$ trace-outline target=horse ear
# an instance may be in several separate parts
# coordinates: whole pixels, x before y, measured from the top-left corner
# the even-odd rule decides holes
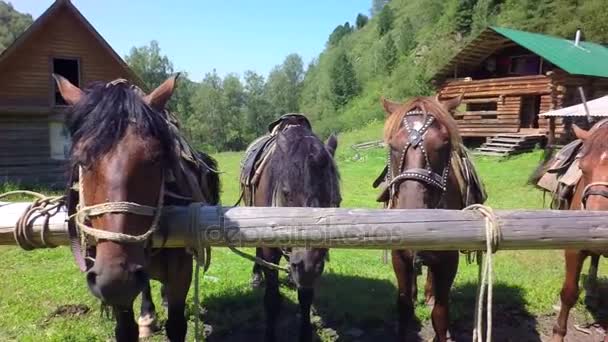
[[[144,97],[144,101],[151,107],[155,109],[160,111],[164,110],[174,91],[176,86],[176,82],[180,74],[181,73],[177,73],[166,80],[149,94]]]
[[[331,134],[327,141],[326,146],[332,157],[335,156],[335,153],[337,149],[338,143],[337,137],[333,134]]]
[[[53,73],[52,76],[56,83],[58,89],[60,93],[63,98],[68,104],[73,105],[79,102],[82,97],[83,93],[81,89],[74,85],[68,80],[64,77],[60,75]]]
[[[394,102],[387,99],[383,97],[381,97],[381,101],[384,109],[387,114],[389,116],[398,109],[401,105],[400,103]]]
[[[578,139],[580,139],[584,141],[588,139],[590,135],[590,132],[583,129],[579,127],[575,124],[572,124],[572,126],[574,133]]]
[[[444,101],[439,100],[439,95],[437,95],[436,99],[441,103],[448,112],[452,112],[454,110],[461,104],[464,94],[462,94],[458,96]]]

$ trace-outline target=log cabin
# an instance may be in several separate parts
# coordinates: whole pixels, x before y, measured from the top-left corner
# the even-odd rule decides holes
[[[91,82],[99,80],[108,81],[118,78],[124,78],[141,85],[141,81],[127,65],[69,0],[56,0],[16,41],[0,54],[0,184],[8,182],[24,185],[51,186],[60,187],[65,185],[66,158],[70,147],[70,141],[64,122],[65,103],[58,92],[51,74],[56,73],[66,77],[74,84],[82,87]]]
[[[434,75],[433,80],[441,99],[463,95],[463,103],[454,114],[462,136],[466,138],[485,137],[487,142],[479,148],[479,152],[501,155],[527,150],[545,138],[554,124],[555,140],[563,142],[572,139],[571,126],[573,118],[557,118],[553,120],[539,116],[540,113],[580,103],[581,95],[579,91],[580,86],[587,101],[608,94],[608,48],[598,44],[580,40],[580,30],[573,40],[499,27],[489,27],[470,42]]]

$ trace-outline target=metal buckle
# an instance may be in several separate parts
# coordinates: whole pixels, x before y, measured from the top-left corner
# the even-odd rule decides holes
[[[417,130],[416,129],[412,129],[409,133],[409,140],[410,144],[414,147],[417,147],[423,139],[423,135]]]

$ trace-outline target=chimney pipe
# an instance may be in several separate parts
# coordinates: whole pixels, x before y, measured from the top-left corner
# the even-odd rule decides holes
[[[581,31],[580,29],[577,29],[575,37],[574,45],[577,46],[579,46]]]

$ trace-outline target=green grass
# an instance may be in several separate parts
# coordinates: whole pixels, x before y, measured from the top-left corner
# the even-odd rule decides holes
[[[112,337],[113,323],[109,320],[101,317],[98,303],[87,291],[83,275],[78,272],[67,247],[27,252],[15,248],[3,247],[0,252],[0,341],[103,341]],[[394,299],[396,293],[394,276],[390,265],[382,262],[382,251],[332,250],[315,304],[323,322],[316,323],[321,340],[333,340],[329,328],[340,331],[356,328],[369,332],[380,330],[395,319]],[[206,311],[205,321],[213,325],[215,339],[230,336],[258,336],[263,326],[262,293],[249,289],[250,263],[222,248],[213,250],[212,266],[201,283]],[[552,305],[556,303],[563,276],[563,259],[560,251],[504,251],[497,254],[495,260],[496,279],[495,306],[498,311],[515,311],[539,317],[553,313]],[[527,177],[540,159],[540,151],[502,160],[491,158],[476,158],[475,162],[489,193],[488,204],[495,208],[542,208],[542,194],[526,184]],[[341,134],[338,156],[344,207],[381,207],[375,200],[377,193],[370,185],[385,164],[385,152],[381,150],[366,151],[357,161],[349,145],[379,136],[381,125],[373,122],[363,131]],[[451,314],[453,321],[472,320],[477,269],[475,265],[469,265],[462,259],[452,295],[453,309]],[[222,172],[223,188],[222,199],[223,205],[232,205],[238,197],[238,171],[241,153],[223,153],[216,155]],[[84,304],[91,308],[90,312],[81,316],[49,316],[62,304]],[[282,293],[286,298],[285,315],[295,316],[295,292],[283,286]],[[423,321],[428,321],[430,314],[425,305],[417,305],[416,314]],[[155,300],[159,304],[158,284],[153,283]],[[193,329],[191,298],[189,299],[190,329]],[[580,302],[576,310],[586,312]],[[606,268],[608,264],[604,261],[600,268]],[[153,340],[163,340],[162,336],[156,336]],[[423,285],[421,276],[419,281],[420,289]]]

